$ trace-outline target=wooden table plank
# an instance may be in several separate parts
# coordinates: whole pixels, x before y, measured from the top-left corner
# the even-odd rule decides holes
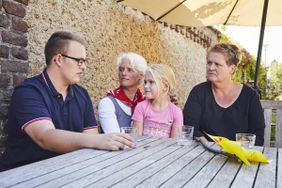
[[[170,164],[166,167],[162,169],[152,176],[144,180],[139,184],[135,187],[143,187],[147,188],[148,186],[151,187],[157,187],[161,185],[161,184],[169,179],[188,164],[195,158],[200,155],[204,152],[204,148],[198,145],[198,146],[194,148],[190,151],[186,153],[186,154],[182,156],[176,161]],[[181,149],[186,150],[187,145]]]
[[[227,157],[219,156],[221,155],[217,155],[203,167],[188,183],[186,183],[184,187],[188,187],[187,188],[191,187],[195,187],[199,188],[202,187],[206,187],[220,169],[223,166],[227,159]]]
[[[278,172],[277,173],[277,187],[280,187],[278,188],[282,187],[282,148],[279,148],[278,150],[278,154],[277,169]]]
[[[256,178],[256,183],[255,181],[254,187],[269,188],[276,187],[276,163],[277,149],[275,148],[265,148],[263,153],[271,162],[268,164],[260,164],[258,174]]]
[[[193,150],[197,145],[194,145],[190,146],[185,146],[180,148],[171,154],[166,156],[160,160],[148,167],[144,168],[136,173],[127,178],[124,179],[111,187],[115,188],[119,187],[121,188],[125,187],[129,185],[133,187],[137,185],[145,180],[158,173],[165,168],[170,165],[174,163],[182,157]]]
[[[174,153],[182,146],[173,145],[168,147],[164,150],[156,153],[140,161],[117,172],[103,179],[92,184],[91,183],[91,187],[111,187],[115,184],[127,177],[133,174],[135,174],[141,170],[146,169],[150,169],[151,165],[158,164],[164,159],[164,156],[166,156],[166,163],[162,163],[160,164],[167,165],[168,161],[169,163],[168,158]],[[138,177],[138,179],[143,179],[143,177]],[[149,170],[148,173],[150,173]]]
[[[144,180],[138,185],[135,187],[144,187],[144,188],[149,186],[150,187],[157,187],[159,186],[169,179],[178,172],[182,169],[188,164],[192,161],[198,156],[202,154],[204,152],[204,148],[203,147],[198,145],[198,146],[186,154],[181,157],[176,161],[166,167],[162,169],[157,173],[150,177]],[[182,149],[182,150],[186,150],[184,146]]]
[[[54,172],[55,170],[66,168],[74,164],[78,163],[82,160],[88,160],[107,153],[106,151],[92,150],[95,151],[92,155],[89,155],[89,150],[91,149],[81,149],[81,150],[74,152],[69,153],[52,158],[27,165],[14,169],[13,169],[6,171],[0,173],[0,187],[4,187],[13,185],[22,182],[30,180],[42,175]]]
[[[231,186],[231,187],[235,188],[242,187],[252,187],[256,177],[259,164],[257,163],[252,163],[251,166],[248,166],[244,164],[243,163],[240,169]],[[262,152],[262,148],[261,147],[257,147],[253,149],[256,149]]]
[[[52,187],[52,188],[61,186],[64,187],[83,187],[89,183],[93,183],[114,173],[122,169],[126,166],[129,166],[145,158],[146,157],[163,150],[174,143],[169,142],[165,142],[162,140],[157,140],[157,141],[149,144],[148,147],[137,147],[136,149],[132,149],[122,154],[112,158],[108,160],[103,161],[95,165],[92,165],[86,168],[79,170],[53,181],[45,183],[43,187]]]
[[[198,145],[198,146],[183,156],[173,163],[169,165],[165,168],[160,171],[156,174],[142,182],[138,185],[135,187],[142,187],[146,188],[149,184],[149,187],[158,187],[162,185],[162,184],[170,179],[176,174],[188,165],[194,160],[202,154],[205,150],[202,146]],[[186,174],[182,175],[185,176],[185,175]]]
[[[161,185],[161,187],[165,187],[169,188],[174,187],[182,187],[187,182],[194,177],[196,173],[202,169],[215,155],[214,154],[207,151],[205,151],[205,152],[198,156],[188,163],[183,161],[182,164],[184,165],[182,169],[179,171],[173,176]]]
[[[117,151],[119,152],[110,152],[100,157],[99,156],[92,160],[93,159],[86,160],[76,164],[73,164],[72,166],[61,169],[58,170],[51,173],[46,174],[38,177],[38,178],[23,182],[18,184],[14,186],[14,188],[19,187],[28,187],[41,185],[48,182],[63,176],[65,176],[75,171],[86,168],[91,165],[94,165],[102,161],[109,159],[122,153],[122,151]]]
[[[9,186],[14,185],[14,187],[22,187],[26,186],[27,187],[36,186],[57,178],[72,172],[71,170],[75,171],[78,169],[84,168],[84,166],[88,166],[93,163],[93,159],[98,162],[105,159],[110,158],[121,153],[126,151],[111,152],[89,149],[84,149],[77,151],[66,154],[46,160],[35,163],[21,167],[17,168],[17,173],[14,173],[14,170],[8,171],[8,176],[5,176],[5,171],[4,176],[0,176],[0,187],[4,186]],[[143,145],[151,142],[157,139],[144,139],[138,144]],[[5,177],[6,177],[6,181],[2,181],[1,177]],[[27,173],[23,172],[27,170]],[[38,178],[34,178],[35,175]],[[32,171],[32,173],[28,172]]]
[[[227,161],[219,172],[208,186],[210,188],[224,188],[229,187],[236,175],[239,169],[242,164],[241,162],[236,161],[233,159],[228,159]]]

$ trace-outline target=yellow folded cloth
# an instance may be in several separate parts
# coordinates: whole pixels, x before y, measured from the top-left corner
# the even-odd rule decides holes
[[[213,141],[223,148],[225,152],[229,153],[234,155],[242,161],[247,165],[250,165],[250,162],[256,162],[269,163],[269,161],[260,151],[253,149],[242,148],[240,142],[232,141],[224,137],[218,136],[213,136],[206,133]]]

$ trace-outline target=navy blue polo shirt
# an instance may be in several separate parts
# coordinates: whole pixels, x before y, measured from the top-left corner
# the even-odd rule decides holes
[[[1,158],[0,165],[0,170],[3,170],[16,167],[55,156],[60,154],[45,150],[40,147],[25,133],[24,129],[32,123],[37,121],[44,120],[52,121],[56,128],[59,129],[77,132],[81,132],[86,129],[97,128],[97,123],[95,117],[92,103],[88,93],[84,88],[76,84],[69,86],[66,98],[63,101],[63,96],[56,90],[49,77],[45,69],[40,75],[27,79],[20,85],[16,87],[12,96],[7,129],[8,135],[4,153]]]

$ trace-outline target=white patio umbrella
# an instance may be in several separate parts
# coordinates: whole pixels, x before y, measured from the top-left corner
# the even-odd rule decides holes
[[[264,33],[265,26],[282,25],[282,0],[119,0],[117,1],[141,11],[153,18],[154,20],[179,25],[196,27],[198,26],[227,25],[254,26],[261,26],[256,66],[256,69],[254,81],[255,88],[258,89],[257,84],[257,80],[261,56]]]

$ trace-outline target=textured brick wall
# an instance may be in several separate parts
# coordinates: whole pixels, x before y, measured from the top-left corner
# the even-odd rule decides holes
[[[14,1],[10,0],[0,0],[0,65],[0,123],[1,133],[5,123],[6,123],[10,98],[13,88],[18,84],[25,78],[27,73],[29,69],[28,63],[28,52],[26,48],[28,43],[27,36],[28,27],[27,23],[23,19],[26,14],[26,7],[28,4],[28,0],[18,0]],[[3,139],[3,137],[0,138]]]

